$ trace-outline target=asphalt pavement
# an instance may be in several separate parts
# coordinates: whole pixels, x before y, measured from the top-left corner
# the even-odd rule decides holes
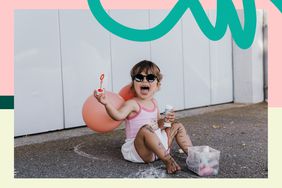
[[[172,155],[181,167],[182,170],[174,174],[167,174],[165,167],[161,160],[148,164],[138,164],[130,162],[124,160],[120,151],[121,146],[124,142],[125,136],[124,129],[119,129],[112,132],[103,134],[95,133],[87,128],[79,128],[79,129],[67,130],[63,132],[76,132],[79,130],[83,134],[72,134],[66,137],[61,136],[62,132],[52,133],[57,135],[56,139],[45,140],[46,134],[16,138],[14,154],[15,178],[203,178],[192,172],[188,169],[185,162],[186,158],[185,154],[179,152],[178,146],[174,142],[172,150]],[[209,107],[217,109],[188,115],[178,116],[190,135],[192,141],[195,146],[207,145],[220,151],[219,171],[218,175],[207,178],[268,178],[268,147],[267,103],[261,103],[252,105],[236,105],[231,104],[230,107],[221,109],[216,107]],[[33,140],[35,137],[42,142],[25,142],[26,139]]]

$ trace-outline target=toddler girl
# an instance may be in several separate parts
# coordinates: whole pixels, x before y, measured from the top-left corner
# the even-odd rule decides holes
[[[188,155],[188,147],[192,146],[191,141],[183,125],[175,121],[175,112],[168,112],[165,117],[161,116],[159,111],[157,101],[153,98],[155,93],[159,90],[162,77],[159,67],[151,61],[144,60],[136,64],[131,71],[132,85],[132,89],[135,93],[135,98],[128,100],[118,109],[113,106],[104,94],[99,94],[99,96],[95,90],[94,95],[100,103],[104,105],[108,114],[115,120],[125,120],[125,124],[126,138],[125,142],[122,146],[121,151],[124,158],[129,161],[140,163],[148,163],[160,159],[164,162],[168,173],[174,173],[182,169],[179,166],[170,154],[170,149],[173,139],[175,138],[178,145]],[[164,127],[164,119],[171,122],[171,127]]]

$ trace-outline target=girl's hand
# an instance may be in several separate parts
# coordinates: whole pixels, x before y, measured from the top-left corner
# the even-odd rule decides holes
[[[106,105],[108,104],[108,100],[105,94],[105,92],[98,95],[96,90],[95,89],[93,96],[94,94],[94,96],[101,104]]]
[[[165,116],[165,121],[167,121],[171,122],[171,123],[175,121],[175,112],[173,111],[168,112]]]
[[[158,121],[158,127],[162,130],[164,130],[165,129],[164,124],[164,117],[162,114],[160,118]]]

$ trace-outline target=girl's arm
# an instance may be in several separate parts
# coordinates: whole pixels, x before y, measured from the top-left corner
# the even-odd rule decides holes
[[[132,112],[137,111],[136,108],[136,102],[132,100],[128,100],[118,109],[117,109],[110,103],[105,104],[105,106],[106,110],[110,117],[117,121],[123,120]]]
[[[159,109],[158,107],[158,126],[161,130],[164,129],[165,129],[164,124],[164,116],[160,114]]]
[[[124,103],[119,109],[116,109],[113,105],[108,99],[105,94],[106,93],[100,94],[99,93],[99,96],[95,90],[94,95],[99,102],[105,106],[107,112],[111,118],[118,121],[123,120],[127,117],[130,113],[138,110],[138,107],[137,103],[133,100],[129,100]]]

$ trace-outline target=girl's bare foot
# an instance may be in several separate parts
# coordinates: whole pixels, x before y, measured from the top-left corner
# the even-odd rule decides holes
[[[181,168],[171,156],[168,156],[170,157],[166,160],[164,162],[166,166],[167,171],[169,174],[174,173],[181,170]]]

